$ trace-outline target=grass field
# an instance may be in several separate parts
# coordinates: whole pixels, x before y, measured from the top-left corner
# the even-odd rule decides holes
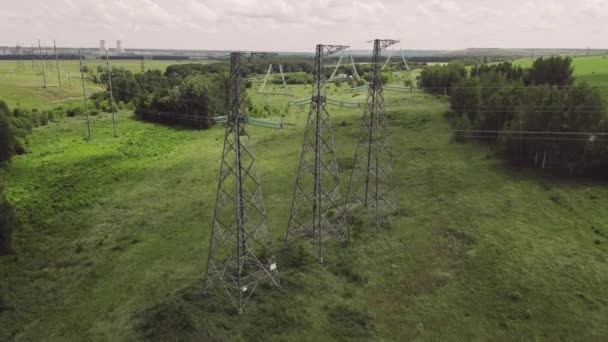
[[[608,186],[581,179],[568,181],[510,167],[497,159],[486,146],[452,143],[449,133],[413,132],[417,128],[447,128],[442,116],[448,105],[446,99],[421,93],[386,93],[386,107],[391,116],[391,139],[400,212],[388,229],[357,229],[350,247],[330,246],[324,267],[308,256],[303,266],[295,267],[291,256],[278,251],[282,289],[260,288],[242,316],[237,316],[225,297],[201,295],[223,136],[222,126],[199,132],[135,121],[128,112],[119,113],[118,138],[113,138],[109,115],[94,117],[92,141],[85,141],[86,129],[82,118],[70,118],[36,129],[31,138],[31,152],[15,158],[3,172],[6,196],[16,205],[22,226],[15,234],[15,256],[0,257],[0,288],[9,310],[0,312],[0,340],[30,341],[131,340],[346,340],[602,340],[608,336],[608,210]],[[298,109],[296,127],[277,131],[250,127],[275,247],[284,235],[307,108]],[[342,185],[347,181],[361,114],[359,110],[331,108]],[[252,95],[255,104],[285,109],[287,98]],[[348,94],[331,84],[327,96],[363,102],[365,94]],[[292,86],[296,99],[309,95],[310,86]]]
[[[0,97],[12,107],[17,106],[28,108],[49,109],[67,102],[77,103],[82,100],[82,85],[79,72],[79,64],[78,60],[60,61],[59,65],[60,75],[58,75],[55,60],[49,60],[44,63],[35,62],[33,69],[31,61],[24,61],[23,67],[18,67],[17,61],[0,60]],[[137,60],[111,60],[111,65],[140,73],[141,67],[141,62]],[[178,64],[182,62],[170,61],[146,60],[144,66],[146,70],[165,70],[168,65]],[[90,69],[96,71],[99,66],[106,68],[105,61],[100,59],[87,59],[86,64]],[[101,90],[89,82],[87,91],[89,95],[93,92]],[[43,63],[48,87],[44,89],[44,85],[42,68]],[[59,77],[61,77],[62,88],[59,88]]]

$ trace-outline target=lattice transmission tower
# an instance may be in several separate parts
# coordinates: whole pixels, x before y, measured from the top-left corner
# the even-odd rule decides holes
[[[259,282],[268,278],[275,286],[280,286],[276,262],[270,248],[271,242],[267,224],[267,217],[264,205],[261,188],[257,173],[256,162],[246,124],[245,101],[246,92],[242,59],[265,54],[247,54],[234,51],[231,55],[229,94],[229,115],[227,121],[217,194],[204,284],[205,292],[212,287],[220,287],[225,290],[238,312],[241,313]]]
[[[381,51],[386,48],[399,42],[392,40],[374,39],[374,43],[372,63],[372,74],[360,127],[360,132],[354,159],[353,167],[346,198],[346,210],[350,208],[354,210],[362,206],[367,213],[373,215],[373,222],[378,227],[385,214],[396,210],[395,185],[392,167],[392,162],[389,139],[387,115],[384,110],[384,103],[383,86],[381,78],[381,73],[383,66],[381,59]]]
[[[332,45],[317,45],[314,70],[315,75],[306,129],[303,142],[290,214],[286,239],[286,245],[296,239],[309,238],[315,239],[318,247],[318,256],[319,262],[323,263],[323,242],[330,239],[341,241],[346,241],[347,237],[339,181],[338,165],[336,159],[330,116],[327,107],[326,96],[322,94],[327,80],[323,66],[323,57],[344,50],[348,46]]]

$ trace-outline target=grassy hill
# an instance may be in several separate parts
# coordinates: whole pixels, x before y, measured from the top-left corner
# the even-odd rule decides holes
[[[608,186],[581,179],[565,180],[510,167],[494,157],[487,147],[452,142],[448,133],[411,131],[417,128],[447,128],[442,116],[448,105],[444,98],[419,93],[387,93],[400,213],[391,219],[391,226],[377,230],[355,225],[353,242],[349,247],[329,246],[326,265],[320,266],[304,249],[303,262],[278,248],[284,235],[307,109],[299,109],[295,128],[272,130],[250,127],[273,238],[277,250],[282,289],[260,288],[242,316],[237,316],[227,298],[216,292],[206,297],[201,294],[223,136],[222,126],[199,132],[135,121],[128,112],[119,113],[118,138],[112,138],[111,118],[106,114],[93,118],[93,140],[85,141],[86,130],[83,118],[71,118],[34,130],[29,154],[16,157],[3,172],[6,195],[17,208],[22,227],[15,232],[15,255],[0,257],[0,290],[8,308],[0,312],[0,340],[268,340],[384,339],[389,340],[513,340],[599,340],[608,336],[608,210]],[[356,142],[360,112],[352,109],[331,109],[342,182],[345,187]],[[252,96],[256,105],[284,108],[286,98]],[[363,101],[365,94],[347,95],[332,84],[327,96]],[[298,98],[308,95],[311,87],[293,86]]]

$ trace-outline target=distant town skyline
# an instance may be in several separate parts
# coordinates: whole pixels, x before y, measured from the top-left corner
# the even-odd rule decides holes
[[[518,0],[508,1],[478,0],[384,1],[328,0],[295,1],[285,0],[113,0],[98,2],[87,0],[49,0],[43,3],[32,0],[11,1],[2,0],[0,30],[4,33],[0,39],[0,45],[31,47],[39,38],[46,46],[56,39],[58,46],[95,48],[103,38],[111,48],[117,40],[122,40],[124,48],[230,50],[262,50],[304,52],[311,51],[317,43],[340,44],[350,45],[354,49],[367,49],[371,38],[390,38],[402,40],[396,49],[447,50],[470,48],[583,48],[608,49],[607,38],[608,5],[605,0],[582,0],[578,1]]]

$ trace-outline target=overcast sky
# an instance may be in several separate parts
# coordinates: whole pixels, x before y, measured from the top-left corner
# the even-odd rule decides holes
[[[390,0],[104,0],[0,0],[0,45],[17,45],[30,46],[38,39],[48,43],[55,39],[60,46],[79,47],[96,47],[103,38],[112,46],[117,39],[121,39],[125,48],[173,48],[196,49],[296,51],[313,51],[316,43],[344,44],[356,49],[370,48],[366,41],[373,38],[387,38],[400,39],[402,49],[454,49],[478,47],[595,48],[608,48],[608,0]]]

